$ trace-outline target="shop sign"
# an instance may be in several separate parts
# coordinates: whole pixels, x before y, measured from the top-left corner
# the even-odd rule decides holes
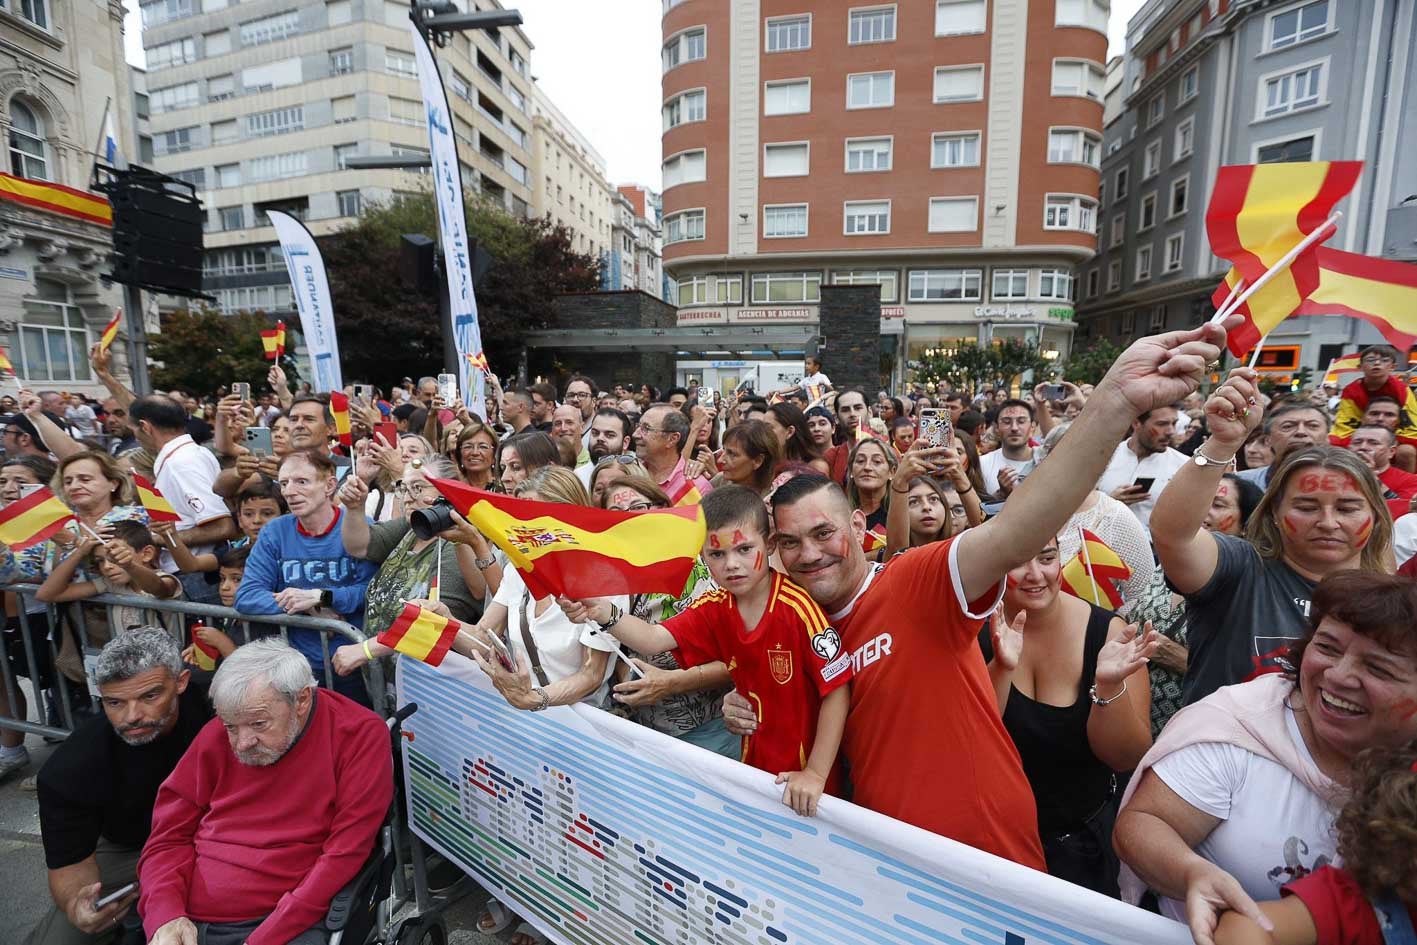
[[[880,316],[882,319],[905,318],[905,307],[898,305],[896,306],[881,306],[880,311]]]
[[[981,318],[1012,319],[1035,318],[1037,313],[1030,307],[1005,305],[1003,306],[977,306],[974,310],[975,316]]]
[[[816,309],[806,307],[794,307],[792,308],[748,308],[735,313],[733,320],[737,322],[816,322]]]
[[[689,326],[705,324],[726,324],[728,320],[727,312],[723,309],[710,309],[692,308],[678,310],[676,314],[676,325],[681,326]]]
[[[1049,309],[1047,314],[1051,318],[1066,321],[1074,321],[1074,310],[1069,307],[1055,307]]]
[[[0,266],[0,278],[12,279],[22,281],[29,281],[29,271],[23,268]]]

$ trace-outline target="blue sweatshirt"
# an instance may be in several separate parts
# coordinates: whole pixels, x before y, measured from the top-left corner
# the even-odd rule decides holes
[[[350,556],[343,548],[340,525],[345,509],[338,508],[333,523],[323,535],[311,535],[302,529],[294,515],[287,514],[272,520],[264,526],[251,550],[235,601],[236,609],[244,614],[282,614],[272,595],[286,588],[331,590],[333,598],[331,607],[353,626],[362,628],[367,585],[378,569],[373,563]],[[323,668],[324,656],[318,631],[292,628],[289,632],[290,644],[303,653],[317,672]],[[331,640],[331,652],[345,640]]]

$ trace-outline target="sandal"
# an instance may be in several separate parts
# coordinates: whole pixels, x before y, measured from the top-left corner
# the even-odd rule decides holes
[[[528,923],[523,921],[517,928],[512,936],[514,940],[518,935],[522,936],[532,945],[547,945],[548,941],[547,937]]]
[[[480,932],[489,935],[496,935],[508,928],[519,918],[495,897],[488,900],[483,913],[477,920],[477,927]]]

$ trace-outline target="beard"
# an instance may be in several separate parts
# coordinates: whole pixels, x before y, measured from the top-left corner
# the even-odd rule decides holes
[[[156,740],[164,732],[177,716],[178,710],[178,702],[174,699],[170,708],[160,719],[155,722],[137,723],[120,727],[114,727],[116,732],[127,745],[135,747],[146,745]]]
[[[247,766],[260,767],[271,766],[280,760],[290,749],[293,745],[300,732],[300,723],[297,717],[292,713],[291,722],[285,737],[283,747],[275,749],[261,745],[244,751],[233,747],[233,751],[240,763]]]

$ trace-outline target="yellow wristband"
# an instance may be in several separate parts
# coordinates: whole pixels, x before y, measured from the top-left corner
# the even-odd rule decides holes
[[[371,661],[375,658],[369,646],[369,640],[366,638],[362,643],[362,649],[367,658]]]

